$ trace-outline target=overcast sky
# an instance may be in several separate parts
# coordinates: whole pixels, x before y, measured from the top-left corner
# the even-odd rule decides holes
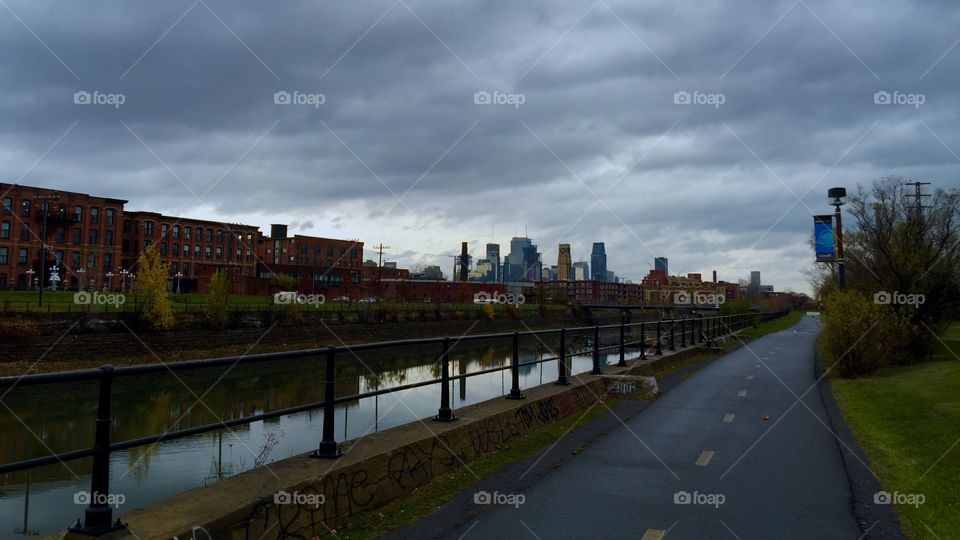
[[[0,0],[0,179],[129,199],[128,208],[254,224],[293,223],[297,233],[361,239],[369,249],[382,241],[399,265],[440,264],[449,274],[450,258],[465,239],[476,256],[487,241],[499,242],[505,255],[511,237],[527,231],[549,264],[556,264],[558,242],[572,243],[573,260],[588,260],[592,241],[606,241],[609,269],[639,281],[659,255],[669,257],[671,273],[718,270],[722,279],[737,280],[758,269],[778,289],[810,290],[800,270],[811,263],[811,214],[828,212],[825,190],[892,175],[934,182],[936,187],[958,187],[958,95],[960,8],[955,1],[709,1],[421,2],[416,0],[255,2],[242,0],[88,1]]]

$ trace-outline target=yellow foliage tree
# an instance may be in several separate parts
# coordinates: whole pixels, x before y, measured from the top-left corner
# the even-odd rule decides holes
[[[146,248],[140,256],[138,261],[137,292],[144,305],[142,316],[153,330],[167,330],[173,327],[174,318],[170,301],[167,294],[169,272],[167,265],[162,262],[155,244]]]

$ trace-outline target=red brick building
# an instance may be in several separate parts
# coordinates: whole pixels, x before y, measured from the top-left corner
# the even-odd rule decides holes
[[[582,304],[608,304],[641,303],[643,296],[643,289],[641,285],[630,283],[606,282],[591,280],[581,280],[577,281],[547,281],[540,284],[544,289],[549,302],[563,303],[576,302]]]
[[[138,211],[134,212],[128,211],[124,214],[122,230],[122,252],[121,267],[135,273],[138,258],[147,247],[156,244],[160,257],[169,267],[174,288],[178,280],[181,292],[202,292],[210,277],[219,270],[224,270],[230,279],[232,294],[247,293],[242,277],[249,278],[256,276],[257,261],[254,250],[260,234],[259,228],[255,226],[169,216],[151,212]]]
[[[280,274],[286,274],[297,280],[297,289],[302,292],[309,291],[335,297],[346,296],[356,299],[361,285],[363,253],[363,242],[358,240],[344,240],[300,235],[288,236],[286,225],[272,225],[270,237],[259,235],[256,248],[260,263],[257,269],[257,275],[261,278],[269,280]]]
[[[81,193],[4,183],[0,183],[0,278],[0,290],[15,288],[25,289],[32,286],[31,282],[48,286],[52,268],[56,264],[58,276],[62,279],[60,287],[76,288],[80,286],[102,288],[106,274],[120,264],[121,226],[126,200],[94,196]],[[45,254],[41,248],[44,243],[48,247]]]

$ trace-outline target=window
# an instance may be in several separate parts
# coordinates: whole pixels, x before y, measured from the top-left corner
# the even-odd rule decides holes
[[[175,275],[178,271],[178,264],[177,262],[173,262],[171,265],[171,273]]]
[[[166,224],[161,224],[160,233],[161,237],[166,237],[168,232],[168,225]]]
[[[191,228],[189,227],[184,227],[183,231],[185,240],[190,240],[191,238]]]
[[[81,244],[83,238],[82,233],[82,229],[80,228],[74,228],[73,231],[72,243],[75,244]]]
[[[217,247],[216,250],[216,259],[221,259],[222,257],[222,249],[221,247]]]
[[[96,245],[98,242],[98,233],[97,229],[92,229],[90,230],[89,231],[89,241],[88,243],[92,245]]]
[[[90,252],[87,256],[87,268],[91,270],[94,270],[96,266],[96,255],[91,253]]]
[[[194,229],[194,236],[195,240],[200,241],[202,237],[202,230],[199,226]]]
[[[167,254],[167,246],[168,246],[166,242],[162,242],[160,245],[160,255],[165,257]]]
[[[114,225],[115,215],[115,210],[111,208],[107,208],[109,209],[106,209],[106,224],[110,225]]]
[[[179,257],[180,252],[179,247],[180,247],[178,243],[173,243],[172,246],[171,251],[171,255],[175,257]]]
[[[70,264],[70,268],[75,269],[80,268],[80,252],[75,251],[71,253]]]
[[[123,239],[122,242],[122,253],[129,253],[130,249],[130,246],[129,239]]]
[[[0,264],[4,265],[8,264],[9,254],[9,249],[6,247],[0,247]]]
[[[22,216],[25,217],[30,217],[31,215],[31,201],[29,200],[26,200],[22,201]]]
[[[3,221],[0,225],[0,239],[9,239],[11,232],[11,221]]]
[[[112,265],[112,254],[106,252],[103,256],[103,268],[105,271],[109,271],[111,269]]]
[[[172,235],[173,239],[179,239],[179,235],[180,229],[179,225],[174,225],[172,228]]]
[[[340,257],[342,257],[345,255],[346,251],[346,249],[342,247],[340,247],[339,252]]]
[[[207,259],[211,258],[211,248],[210,246],[206,246],[205,249],[205,258],[207,258]]]
[[[205,230],[205,240],[208,242],[212,241],[212,237],[213,233],[212,229],[208,228],[206,229]]]
[[[194,257],[196,258],[200,258],[201,250],[201,246],[199,245],[195,245],[194,248]]]
[[[24,223],[22,224],[21,225],[21,232],[20,239],[23,241],[28,241],[30,238],[30,229],[28,224]]]
[[[131,220],[127,219],[123,221],[122,233],[128,233],[130,232],[132,228],[132,224]]]
[[[357,257],[358,255],[357,249],[356,248],[352,248],[351,251],[351,257]]]
[[[83,207],[81,206],[75,206],[74,209],[74,221],[78,222],[82,221],[83,215]]]
[[[301,244],[300,249],[301,256],[302,255],[307,255],[308,251],[308,247],[307,244]]]
[[[99,222],[100,209],[97,207],[91,207],[90,212],[90,224],[98,224]]]
[[[65,231],[64,227],[57,227],[55,233],[55,240],[57,243],[61,243],[61,244],[65,242]]]
[[[190,255],[190,245],[188,244],[184,244],[183,247],[183,256],[185,257],[189,257]],[[190,229],[186,229],[184,230],[188,230]]]
[[[105,232],[104,241],[104,245],[107,246],[112,246],[113,244],[113,232],[112,230],[108,230],[106,231]]]
[[[11,215],[12,211],[13,199],[10,197],[4,197],[2,201],[2,213],[5,215]]]
[[[145,221],[144,224],[144,234],[148,236],[152,236],[154,231],[154,223],[151,221]]]
[[[26,248],[21,248],[19,249],[18,258],[18,263],[22,265],[27,264],[28,260],[28,249]]]
[[[235,254],[235,260],[239,262],[240,261],[242,260],[242,256],[241,251],[240,249],[236,249]]]
[[[328,257],[332,257],[334,253],[334,251],[333,246],[328,246],[327,249],[327,255]]]
[[[216,233],[216,242],[218,243],[222,243],[223,241],[223,231],[217,228]]]

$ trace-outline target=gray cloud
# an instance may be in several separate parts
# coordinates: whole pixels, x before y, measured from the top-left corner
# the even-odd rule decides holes
[[[730,280],[758,268],[777,285],[806,289],[800,267],[809,264],[809,214],[826,212],[825,189],[894,174],[934,181],[937,187],[957,187],[957,85],[959,8],[950,2],[901,1],[883,8],[830,2],[515,3],[497,0],[454,5],[419,2],[169,2],[160,4],[31,2],[6,2],[29,29],[5,12],[0,23],[0,175],[15,181],[60,137],[64,137],[20,182],[129,198],[131,207],[247,221],[263,226],[275,221],[295,221],[312,233],[358,237],[370,244],[389,243],[401,264],[442,264],[467,239],[477,254],[491,238],[505,245],[526,226],[548,262],[555,260],[558,241],[572,242],[576,253],[586,253],[592,241],[607,241],[611,270],[639,280],[657,255],[669,256],[674,269],[706,272],[715,267]],[[122,107],[73,104],[76,91],[124,94]],[[521,107],[473,104],[477,91],[524,94]],[[725,96],[721,107],[673,104],[676,91]],[[874,104],[875,92],[924,95],[922,107]],[[320,106],[273,103],[275,91],[324,94]]]

